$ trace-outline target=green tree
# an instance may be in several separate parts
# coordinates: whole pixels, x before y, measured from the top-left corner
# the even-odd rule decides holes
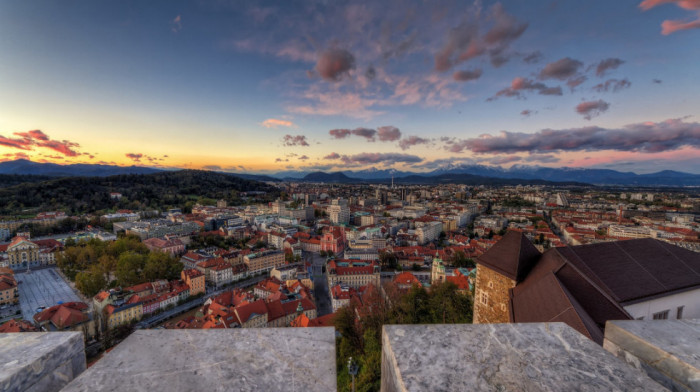
[[[75,277],[76,288],[87,297],[90,298],[99,293],[106,284],[102,269],[97,265],[93,265],[88,272],[79,272]]]
[[[117,264],[115,274],[118,281],[121,286],[131,286],[140,283],[143,278],[141,274],[145,264],[145,258],[144,256],[132,251],[128,251],[120,255]]]

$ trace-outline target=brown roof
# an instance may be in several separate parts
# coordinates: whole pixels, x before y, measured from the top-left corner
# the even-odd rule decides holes
[[[700,254],[657,240],[648,238],[595,244],[563,248],[559,248],[559,252],[571,263],[581,270],[618,302],[628,304],[641,301],[656,296],[700,287]]]
[[[537,261],[541,254],[525,236],[522,232],[513,230],[507,232],[500,241],[499,241],[475,261],[517,282],[521,281],[527,274]]]

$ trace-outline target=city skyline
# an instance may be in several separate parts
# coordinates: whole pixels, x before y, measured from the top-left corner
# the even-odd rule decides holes
[[[292,170],[357,170],[369,168],[428,171],[448,163],[593,167],[645,173],[668,169],[700,174],[700,99],[695,91],[700,77],[700,3],[696,0],[640,0],[620,2],[526,1],[337,3],[309,2],[125,2],[60,4],[41,0],[0,5],[0,85],[0,160],[28,159],[56,163],[92,163],[264,173]]]

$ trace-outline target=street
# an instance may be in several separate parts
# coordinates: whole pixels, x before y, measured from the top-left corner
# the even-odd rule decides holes
[[[323,267],[325,264],[325,257],[321,257],[318,253],[310,252],[305,252],[304,255],[305,260],[312,262],[312,270],[314,285],[314,296],[316,301],[317,311],[317,316],[319,317],[327,314],[332,313],[332,309],[326,275],[323,271]]]
[[[56,305],[60,302],[81,302],[83,301],[75,292],[71,287],[58,273],[55,267],[49,268],[35,269],[30,272],[23,272],[19,271],[15,273],[15,277],[18,283],[18,288],[22,315],[25,320],[33,321],[33,316],[40,307],[50,307]]]

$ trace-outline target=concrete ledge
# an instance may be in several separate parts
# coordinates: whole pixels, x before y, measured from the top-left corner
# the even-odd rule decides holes
[[[643,373],[629,366],[593,342],[563,323],[540,323],[536,324],[386,325],[383,330],[382,377],[382,392],[404,391],[629,391],[666,391],[666,389]]]
[[[628,321],[607,321],[605,332],[604,348],[636,368],[645,371],[649,376],[668,388],[677,391],[700,391],[700,320],[659,320],[643,321],[632,320]]]
[[[51,333],[12,333],[0,334],[0,391],[58,391],[86,369],[83,335],[81,332],[53,332]]]
[[[183,330],[140,330],[135,332],[97,363],[67,386],[63,391],[205,391],[209,392],[218,391],[336,391],[335,333],[332,327],[320,328],[274,328]]]

